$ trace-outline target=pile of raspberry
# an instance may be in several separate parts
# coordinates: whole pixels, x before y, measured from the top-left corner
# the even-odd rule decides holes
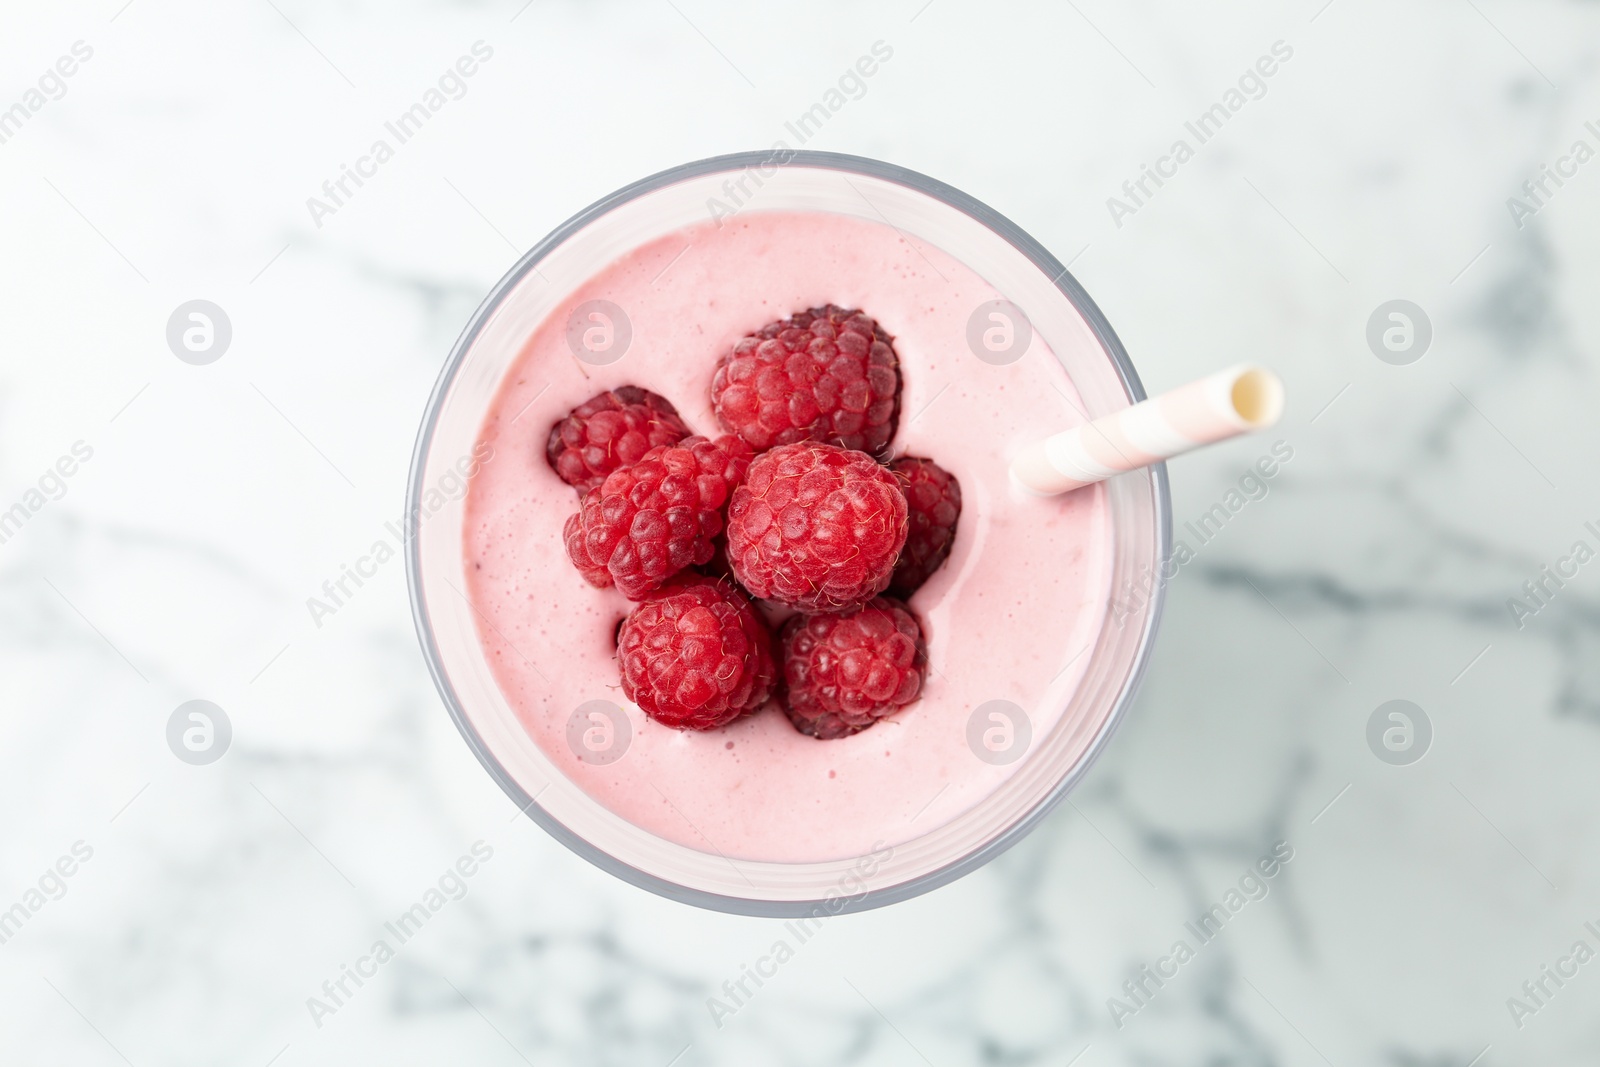
[[[715,363],[710,388],[712,408],[724,434],[713,439],[693,435],[669,400],[632,384],[603,392],[574,409],[550,430],[545,455],[555,473],[580,493],[580,506],[563,528],[566,553],[586,581],[599,588],[613,587],[635,605],[616,633],[623,693],[655,721],[677,729],[712,730],[776,701],[797,730],[821,740],[849,736],[913,703],[922,691],[927,659],[921,625],[905,601],[945,562],[961,510],[957,479],[928,459],[887,455],[900,412],[901,375],[892,337],[860,310],[827,305],[767,324],[739,341]],[[789,614],[776,634],[767,620]]]

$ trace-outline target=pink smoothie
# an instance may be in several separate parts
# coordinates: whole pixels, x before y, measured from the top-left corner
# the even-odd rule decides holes
[[[500,687],[530,735],[580,787],[616,814],[662,837],[702,851],[751,860],[798,862],[848,858],[920,836],[972,808],[1021,765],[996,766],[976,758],[967,743],[968,716],[983,702],[1004,699],[1027,709],[1036,743],[1055,725],[1078,683],[1104,619],[1109,590],[1109,515],[1101,485],[1046,501],[1022,500],[1007,483],[1007,459],[1019,446],[1077,422],[1078,393],[1040,336],[1016,363],[999,367],[978,360],[966,343],[968,317],[979,304],[1000,295],[976,274],[936,248],[910,243],[889,226],[827,213],[750,213],[689,228],[629,253],[583,285],[530,337],[487,413],[479,440],[494,450],[469,490],[465,512],[466,591],[478,613],[480,637]],[[590,588],[566,559],[561,534],[578,497],[546,464],[543,446],[553,423],[598,391],[634,383],[669,398],[696,433],[719,434],[707,396],[714,363],[741,336],[777,318],[826,303],[864,309],[893,336],[905,383],[895,453],[929,457],[960,479],[963,507],[951,557],[910,601],[926,636],[930,668],[920,700],[852,738],[821,741],[799,734],[774,705],[712,733],[677,732],[654,723],[622,696],[613,633],[630,606],[618,592]],[[567,345],[566,324],[572,307],[595,298],[623,307],[632,325],[632,342],[620,361],[600,368],[578,362]],[[622,705],[633,726],[631,745],[622,759],[602,767],[582,762],[566,746],[566,724],[575,707],[596,698]]]

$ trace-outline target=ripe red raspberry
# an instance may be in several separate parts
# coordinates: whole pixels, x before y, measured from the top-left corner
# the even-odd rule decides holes
[[[586,581],[597,588],[610,588],[614,584],[609,571],[604,565],[595,563],[588,555],[584,534],[581,511],[569,516],[564,525],[563,538],[569,557]]]
[[[638,462],[650,448],[674,444],[690,434],[670,401],[637,386],[627,385],[597,395],[575,408],[551,428],[545,456],[560,478],[583,494],[601,483],[613,470]]]
[[[863,312],[826,305],[769,324],[740,340],[717,364],[711,390],[714,412],[724,428],[739,435],[758,452],[778,445],[815,440],[878,454],[893,437],[899,409],[900,371],[891,336]]]
[[[676,729],[711,730],[766,702],[775,674],[769,630],[746,597],[732,584],[695,576],[677,579],[647,596],[622,623],[617,639],[623,693],[654,720]]]
[[[726,435],[713,442],[697,435],[673,445],[652,448],[635,464],[617,470],[584,496],[576,526],[569,519],[565,534],[569,557],[591,583],[602,587],[613,583],[628,599],[637,600],[687,566],[707,563],[713,554],[713,539],[724,529],[723,509],[749,461],[749,449],[740,439]],[[611,582],[599,580],[603,568]]]
[[[881,596],[848,613],[792,617],[783,629],[781,640],[782,673],[786,688],[785,709],[792,723],[802,732],[824,740],[854,734],[917,699],[921,689],[927,659],[920,628],[914,616],[898,601]]]
[[[886,589],[907,534],[907,505],[897,477],[866,454],[812,441],[776,447],[752,460],[744,480],[734,491],[728,514],[728,559],[736,577],[754,596],[781,601],[807,611],[838,611],[864,602]]]
[[[894,570],[889,591],[902,598],[909,598],[945,560],[951,549],[961,508],[961,493],[959,484],[955,477],[928,459],[905,457],[891,462],[890,469],[901,476],[909,511],[909,531],[903,552]]]

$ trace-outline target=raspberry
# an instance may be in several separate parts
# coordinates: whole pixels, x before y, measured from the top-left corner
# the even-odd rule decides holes
[[[899,601],[881,597],[846,613],[793,617],[784,627],[781,638],[782,671],[786,690],[785,709],[792,723],[802,732],[824,740],[854,734],[917,699],[921,689],[927,660],[920,628],[914,616]]]
[[[564,526],[563,538],[569,557],[588,583],[599,588],[610,588],[614,584],[609,571],[604,565],[597,564],[589,557],[584,536],[581,512],[569,516]]]
[[[909,530],[904,549],[894,571],[889,590],[900,598],[909,598],[945,560],[951,549],[961,508],[961,493],[959,484],[955,477],[928,459],[906,457],[892,461],[889,468],[901,477],[909,511]]]
[[[777,447],[753,459],[743,482],[735,489],[728,511],[728,559],[736,577],[754,596],[777,600],[807,611],[838,611],[864,602],[886,589],[907,534],[907,503],[896,476],[865,454],[811,441]]]
[[[872,453],[881,452],[893,436],[899,408],[900,371],[891,337],[864,313],[827,304],[769,324],[740,340],[717,364],[711,390],[714,411],[722,426],[743,438],[755,451],[808,440],[823,441]]]
[[[678,579],[648,595],[623,622],[617,639],[623,693],[653,719],[675,729],[711,730],[764,703],[775,676],[770,633],[749,602],[732,584],[696,577]]]
[[[636,386],[629,385],[599,394],[578,406],[551,428],[546,448],[546,459],[562,480],[578,489],[580,495],[598,485],[615,469],[638,462],[650,448],[677,443],[690,433],[669,400]]]
[[[570,559],[593,585],[614,584],[628,599],[637,600],[687,566],[708,563],[713,553],[713,539],[724,529],[723,509],[749,461],[749,449],[738,438],[727,436],[711,441],[695,435],[673,445],[651,448],[636,464],[616,470],[584,496],[576,525],[569,519],[564,535]],[[600,580],[601,569],[609,576],[610,582]]]

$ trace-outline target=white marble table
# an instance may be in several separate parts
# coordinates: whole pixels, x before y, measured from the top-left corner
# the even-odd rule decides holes
[[[1599,12],[1589,4],[1490,0],[984,5],[962,0],[768,9],[711,0],[313,4],[302,0],[7,5],[0,17],[1,108],[0,176],[0,511],[24,505],[0,547],[0,908],[24,907],[0,950],[0,1060],[22,1064],[1020,1064],[1567,1065],[1600,1059],[1600,962],[1571,959],[1575,941],[1600,950],[1599,564],[1562,563],[1600,515],[1596,475],[1600,164],[1569,158],[1575,140],[1600,149]],[[1006,212],[1074,265],[1157,390],[1244,355],[1271,362],[1289,381],[1288,462],[1173,581],[1164,634],[1135,713],[1083,787],[1027,841],[981,872],[911,903],[835,920],[720,1030],[705,1002],[771,942],[777,924],[677,907],[602,875],[516,815],[461,742],[425,675],[395,560],[317,626],[305,603],[398,520],[410,447],[426,394],[464,318],[518,254],[570,213],[621,184],[685,159],[770,144],[878,40],[894,55],[807,145],[880,157],[944,178]],[[494,850],[466,889],[330,1015],[313,1021],[306,1004],[478,840]],[[1220,502],[1272,441],[1249,439],[1172,465],[1180,524]],[[226,757],[203,767],[175,760],[164,735],[172,711],[193,698],[224,707],[234,730]],[[480,40],[493,53],[391,158],[360,164],[374,140]],[[164,336],[173,309],[195,298],[223,307],[233,327],[228,351],[205,367],[176,360]],[[1368,748],[1368,717],[1393,698],[1424,708],[1434,736],[1421,762],[1391,766]],[[1433,338],[1421,361],[1394,366],[1368,350],[1367,318],[1393,298],[1424,308]],[[1294,851],[1268,887],[1204,945],[1185,930],[1279,840]],[[1279,43],[1290,52],[1200,144],[1193,123]],[[1135,1001],[1123,989],[1145,964],[1177,973]],[[1547,566],[1574,571],[1534,603],[1522,590]],[[370,173],[332,204],[323,189],[347,164]],[[1146,163],[1171,176],[1129,199]],[[1197,950],[1182,966],[1161,962],[1181,937]],[[1184,137],[1193,158],[1161,162]]]

